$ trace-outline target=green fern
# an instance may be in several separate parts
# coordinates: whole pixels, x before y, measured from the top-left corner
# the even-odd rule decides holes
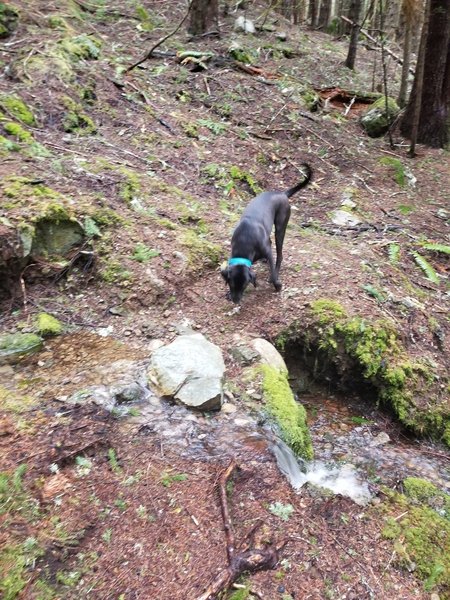
[[[398,263],[399,262],[400,252],[400,245],[396,243],[390,243],[388,247],[388,251],[389,259],[390,263],[394,265]]]
[[[416,263],[422,270],[430,281],[436,284],[440,283],[439,282],[439,277],[438,275],[430,263],[421,255],[417,252],[412,252],[412,254]]]
[[[363,286],[363,288],[368,294],[374,298],[379,302],[382,303],[386,301],[386,299],[381,292],[379,292],[376,288],[369,284]]]
[[[423,245],[422,243],[422,248],[432,251],[448,254],[450,254],[450,246],[445,245],[437,243],[424,243]]]

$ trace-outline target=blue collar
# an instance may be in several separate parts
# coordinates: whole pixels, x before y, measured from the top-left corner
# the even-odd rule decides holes
[[[252,265],[252,263],[249,259],[245,258],[236,257],[234,258],[229,259],[228,264],[229,265],[231,266],[236,265],[244,265],[250,268]]]

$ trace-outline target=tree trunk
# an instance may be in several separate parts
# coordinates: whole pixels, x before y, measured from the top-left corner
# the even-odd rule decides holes
[[[401,82],[398,100],[398,105],[402,108],[406,105],[411,57],[413,46],[413,42],[414,32],[418,25],[421,9],[421,0],[403,0],[402,6],[401,19],[396,37],[400,37],[404,33],[403,46],[403,58]]]
[[[359,21],[361,9],[362,0],[352,0],[349,13],[349,17],[353,22],[351,32],[348,52],[345,64],[346,67],[352,70],[354,69],[357,51],[357,46],[359,35],[360,29],[360,25]]]
[[[402,109],[406,104],[406,100],[408,85],[411,54],[412,30],[412,24],[409,22],[405,22],[405,30],[403,54],[403,59],[401,81],[400,89],[398,97],[398,104]]]
[[[194,36],[201,35],[217,28],[218,24],[218,0],[193,0],[190,11],[190,19],[188,27],[188,32]]]
[[[311,28],[315,28],[317,23],[318,6],[319,0],[310,0],[310,24]]]
[[[423,82],[420,73],[421,69],[417,68],[410,99],[401,124],[401,131],[407,138],[412,136],[416,102],[417,98],[417,109],[419,113],[417,141],[432,147],[438,147],[442,148],[448,145],[450,141],[450,125],[449,121],[450,105],[450,48],[450,13],[448,9],[448,0],[429,0],[429,16],[425,21],[422,36],[424,49],[423,60]]]

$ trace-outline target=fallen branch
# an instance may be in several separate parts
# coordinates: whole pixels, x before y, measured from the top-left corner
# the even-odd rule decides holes
[[[155,49],[161,45],[168,39],[177,33],[187,19],[189,15],[194,0],[191,0],[189,4],[188,8],[183,18],[179,23],[174,30],[159,40],[144,56],[125,70],[125,74],[129,72],[147,60],[151,57]]]
[[[262,570],[273,569],[279,561],[279,553],[286,546],[287,540],[278,548],[275,543],[270,542],[262,548],[252,548],[256,531],[264,524],[260,521],[247,533],[242,542],[236,550],[234,532],[228,508],[226,485],[236,467],[236,463],[233,459],[229,465],[219,477],[219,493],[227,547],[227,553],[229,565],[216,577],[203,594],[195,600],[215,600],[220,593],[227,591],[234,582],[245,572],[250,573]]]
[[[373,43],[380,49],[380,43],[372,36],[368,32],[361,28],[360,29],[360,33],[363,35]],[[385,46],[384,51],[397,61],[401,65],[403,64],[403,60]],[[351,20],[341,14],[341,19],[347,23],[351,24],[353,26],[357,25]],[[411,66],[408,71],[414,75],[415,71]]]

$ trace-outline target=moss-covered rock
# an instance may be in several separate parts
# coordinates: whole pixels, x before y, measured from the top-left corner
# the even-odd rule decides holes
[[[287,372],[275,368],[268,365],[261,365],[259,368],[263,374],[262,385],[267,413],[276,421],[279,428],[282,439],[293,451],[296,455],[310,461],[313,457],[313,451],[312,444],[308,428],[306,422],[306,412],[303,406],[297,402],[294,397],[287,378]]]
[[[8,4],[0,2],[0,38],[5,38],[9,36],[16,30],[18,23],[19,15],[15,8]]]
[[[446,442],[445,433],[450,422],[450,408],[440,379],[426,360],[412,360],[403,346],[393,322],[386,320],[371,322],[360,317],[350,317],[339,303],[329,299],[321,299],[311,303],[307,323],[293,323],[290,328],[281,334],[276,342],[288,352],[304,352],[316,378],[333,379],[343,387],[365,387],[380,401],[392,410],[404,425],[421,435],[426,434]]]
[[[370,137],[379,137],[385,134],[392,123],[400,111],[399,107],[394,99],[388,97],[387,107],[386,111],[386,101],[384,96],[382,96],[372,104],[366,112],[360,117],[360,124]]]
[[[28,256],[49,258],[65,256],[72,247],[81,244],[86,236],[84,229],[77,219],[72,207],[72,201],[53,189],[45,185],[41,181],[23,177],[10,177],[4,179],[0,185],[0,199],[3,194],[2,208],[7,210],[11,224],[17,228],[18,237],[21,242],[20,257]]]
[[[64,328],[62,323],[57,319],[53,316],[47,313],[42,312],[37,315],[36,320],[36,329],[38,333],[42,336],[49,336],[61,334]]]
[[[14,334],[6,334],[0,336],[0,364],[11,363],[11,364],[17,362],[22,358],[39,350],[42,345],[42,338],[36,334],[30,333],[16,333]]]
[[[71,59],[76,61],[81,60],[94,60],[99,58],[102,44],[101,40],[90,35],[84,34],[75,37],[65,38],[59,42],[59,46]]]

